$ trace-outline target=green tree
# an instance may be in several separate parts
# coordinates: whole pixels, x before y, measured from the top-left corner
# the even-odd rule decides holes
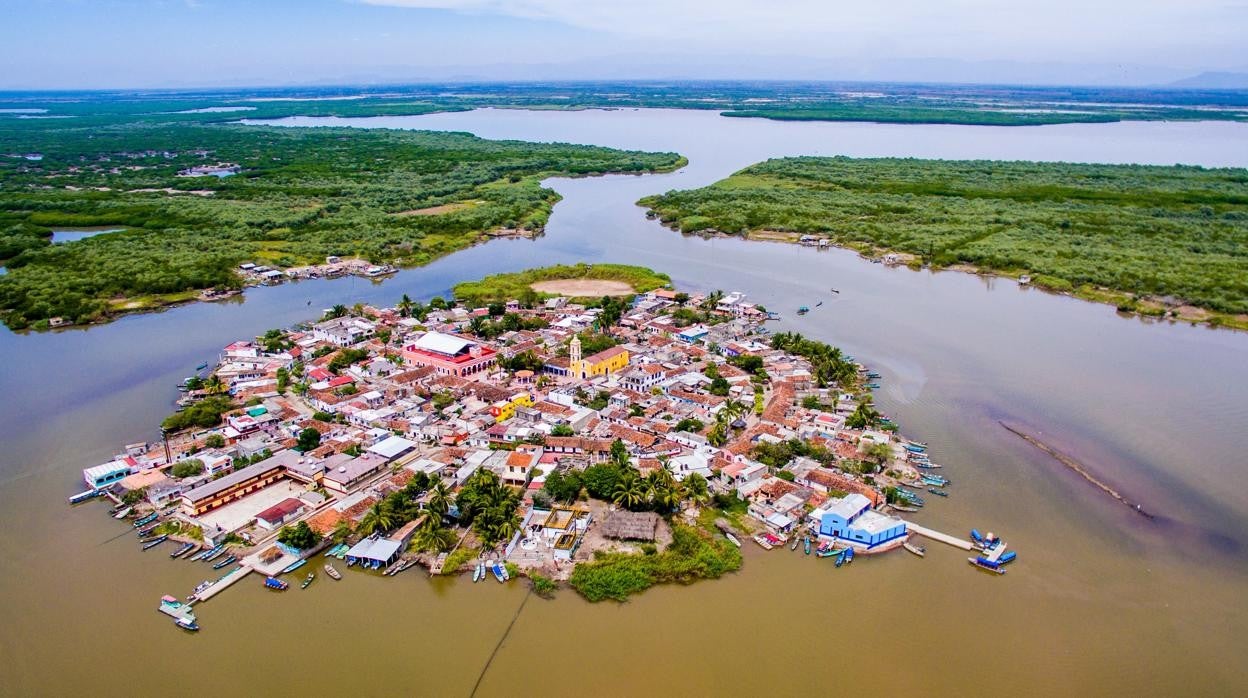
[[[308,427],[301,431],[297,441],[296,449],[304,453],[314,450],[320,444],[321,436],[320,432],[316,428]]]
[[[384,532],[390,530],[394,525],[394,515],[384,502],[376,502],[365,514],[361,519],[357,531],[366,536],[378,532]]]
[[[306,521],[301,521],[293,526],[286,526],[279,532],[278,541],[291,547],[304,550],[314,547],[321,540],[321,536],[311,529]]]

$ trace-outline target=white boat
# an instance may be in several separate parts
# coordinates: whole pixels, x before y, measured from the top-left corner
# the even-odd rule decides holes
[[[742,547],[739,539],[731,533],[725,531],[724,534],[727,539],[738,548]]]
[[[123,519],[131,513],[133,507],[125,507],[115,514],[114,513],[114,518],[119,520]]]
[[[913,545],[908,542],[903,543],[903,548],[908,551],[920,557],[925,556],[925,547]]]

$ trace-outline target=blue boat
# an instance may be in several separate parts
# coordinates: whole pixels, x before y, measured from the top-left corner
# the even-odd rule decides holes
[[[853,561],[854,557],[854,547],[849,547],[845,549],[844,556],[847,563]]]
[[[205,362],[198,365],[195,370],[197,371],[201,371],[207,368],[209,363]]]
[[[139,528],[148,524],[154,521],[158,518],[158,513],[152,512],[145,516],[138,519],[133,522],[134,528]]]
[[[187,553],[197,546],[195,545],[197,544],[188,542],[184,544],[174,552],[170,554],[170,558],[177,558]]]
[[[212,569],[221,569],[235,562],[238,558],[232,554],[223,560],[214,564]]]
[[[972,529],[970,533],[971,538],[975,543],[983,545],[984,539],[981,533],[976,529]]]
[[[799,315],[803,315],[809,312],[809,307],[805,306],[800,306],[797,312]]]
[[[491,570],[495,577],[499,583],[503,583],[505,580],[504,573],[504,569],[500,563],[495,562],[492,566]]]
[[[978,557],[968,558],[968,562],[980,569],[999,574],[1003,574],[1007,571],[999,563],[980,556]]]
[[[203,559],[206,562],[210,562],[219,557],[226,551],[224,544],[220,544],[213,548]]]
[[[264,580],[264,586],[269,589],[273,590],[282,591],[286,590],[288,587],[287,583],[274,577],[270,576]]]
[[[948,493],[933,487],[929,487],[927,491],[935,495],[943,497],[948,497]]]
[[[197,620],[192,617],[180,617],[175,619],[175,623],[178,627],[191,632],[196,632],[200,629],[198,625]]]
[[[810,537],[806,536],[804,540],[804,554],[809,555],[811,551]]]
[[[866,386],[869,389],[878,389],[881,387],[879,383],[871,382],[873,383],[867,383]]]
[[[941,487],[947,486],[951,482],[942,476],[926,473],[920,474],[920,478],[924,483]]]
[[[302,559],[294,563],[293,563],[282,570],[279,574],[284,574],[292,572],[296,570],[306,564],[306,560]]]
[[[77,504],[104,495],[104,489],[93,489],[70,496],[69,501],[70,504]]]
[[[907,444],[903,447],[911,453],[921,454],[926,452],[926,447],[916,446],[911,444]]]
[[[166,535],[162,535],[152,539],[142,542],[142,550],[145,551],[162,543],[169,537]]]
[[[1017,558],[1017,553],[1011,550],[1004,553],[1000,557],[997,561],[999,565],[1004,565],[1011,562]]]

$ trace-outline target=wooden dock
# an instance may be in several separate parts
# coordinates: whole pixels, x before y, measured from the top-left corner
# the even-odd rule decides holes
[[[225,589],[247,576],[253,569],[247,565],[243,566],[224,576],[211,586],[196,595],[196,601],[201,602],[206,601]]]
[[[968,551],[973,549],[973,545],[969,540],[960,538],[918,525],[908,521],[907,520],[906,525],[908,531],[928,538],[937,541]]]

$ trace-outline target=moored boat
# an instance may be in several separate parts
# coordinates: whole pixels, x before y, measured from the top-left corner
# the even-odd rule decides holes
[[[142,550],[145,551],[162,543],[169,537],[166,535],[162,535],[149,540],[142,541]]]
[[[803,315],[808,313],[810,309],[806,306],[800,306],[797,311],[798,315]]]
[[[309,572],[308,574],[300,585],[301,589],[305,589],[314,581],[315,577],[315,572]]]
[[[324,567],[326,574],[332,579],[337,580],[341,580],[341,575],[332,565],[327,563]]]
[[[492,565],[491,570],[493,574],[499,583],[503,583],[505,580],[504,576],[505,572],[501,564],[495,561]]]
[[[306,559],[301,559],[294,563],[281,570],[280,574],[284,574],[292,572],[298,569],[306,564]]]
[[[170,554],[170,558],[176,559],[189,552],[196,547],[196,543],[186,543]]]
[[[135,528],[139,528],[156,521],[159,515],[157,512],[152,512],[136,520],[132,523]]]
[[[794,537],[791,547],[791,551],[796,551],[797,548],[800,543],[800,540],[796,537]]]
[[[804,539],[804,553],[808,556],[811,552],[811,546],[810,537],[806,536]]]
[[[222,544],[214,547],[202,560],[206,562],[210,562],[219,557],[226,552],[226,548],[224,544]]]
[[[221,561],[214,564],[212,569],[221,569],[235,562],[238,558],[232,554],[227,557]]]
[[[70,496],[68,500],[70,504],[78,504],[103,495],[104,493],[104,489],[92,489]]]
[[[211,580],[205,580],[196,586],[188,599],[188,603],[193,600],[196,599],[201,592],[211,587],[215,583]]]
[[[207,368],[208,367],[208,363],[207,362],[203,362],[198,365],[195,370],[197,371],[201,371]]]
[[[763,536],[761,535],[757,535],[752,538],[758,545],[762,547],[766,550],[771,550],[775,547]]]
[[[175,625],[178,627],[191,632],[196,632],[200,629],[195,618],[191,617],[192,618],[175,618]]]
[[[981,556],[977,557],[968,557],[968,562],[979,569],[1003,575],[1006,571],[999,562],[990,560]]]
[[[943,487],[951,484],[949,480],[941,476],[928,473],[921,473],[920,478],[925,484]]]
[[[483,575],[484,569],[484,563],[478,563],[474,568],[473,575],[472,579],[474,583],[479,582]]]
[[[741,547],[741,543],[739,539],[729,531],[723,531],[726,538],[734,545],[739,548]]]
[[[126,506],[121,509],[113,514],[113,517],[118,520],[126,518],[132,511],[132,507]]]
[[[930,487],[926,490],[930,493],[942,497],[948,497],[948,493],[934,487]]]
[[[908,541],[903,543],[903,548],[908,551],[920,557],[924,557],[926,551],[925,547],[912,544]]]
[[[999,565],[1004,565],[1013,561],[1017,558],[1017,553],[1012,550],[1004,553],[999,557],[997,561]]]
[[[286,582],[271,576],[265,578],[264,583],[265,587],[271,590],[283,591],[287,589],[289,585]]]

